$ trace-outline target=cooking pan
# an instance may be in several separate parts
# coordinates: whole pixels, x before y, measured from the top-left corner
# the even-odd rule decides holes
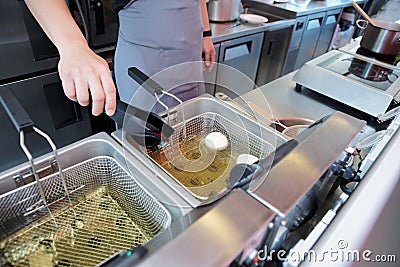
[[[386,21],[378,20],[374,20],[376,27],[364,20],[357,20],[357,26],[362,29],[365,29],[365,32],[361,40],[360,45],[361,47],[370,51],[378,54],[396,56],[400,51],[400,24]]]

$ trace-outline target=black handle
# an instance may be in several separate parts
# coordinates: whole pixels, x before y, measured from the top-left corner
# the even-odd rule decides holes
[[[132,67],[128,69],[128,75],[145,88],[150,94],[155,95],[153,94],[161,95],[163,90],[162,86],[160,85],[144,73],[135,67]]]
[[[260,165],[256,164],[252,165],[244,164],[236,164],[232,169],[229,176],[229,182],[228,187],[237,188],[241,187],[242,188],[246,190],[249,186],[250,182],[260,174],[263,169]],[[232,188],[227,188],[230,189]]]
[[[141,120],[146,123],[144,127],[141,123],[137,124],[141,126],[142,133],[145,127],[152,132],[161,133],[166,137],[168,137],[175,131],[162,117],[155,113],[138,108],[127,104],[117,99],[117,102],[115,114],[111,117],[117,124],[120,129],[123,123],[124,118],[126,115],[130,119],[137,121],[137,118]]]
[[[292,139],[278,147],[275,151],[271,153],[266,157],[260,160],[252,165],[242,164],[238,164],[233,167],[230,173],[228,187],[236,188],[240,187],[247,190],[250,184],[250,182],[260,175],[266,173],[264,172],[268,170],[274,166],[293,150],[299,143],[294,139]]]
[[[271,55],[272,50],[273,46],[273,45],[275,42],[275,40],[271,40],[269,43],[269,45],[267,55]]]
[[[104,10],[102,1],[100,0],[94,0],[96,1],[91,1],[92,7],[92,11],[93,9],[95,13],[96,29],[96,33],[97,35],[106,33],[105,32],[104,15]]]
[[[303,29],[304,25],[304,22],[297,22],[295,29],[295,31],[297,31]]]
[[[11,120],[18,132],[23,131],[27,132],[32,131],[34,124],[28,114],[18,100],[10,88],[6,87],[0,88],[0,101]]]
[[[119,100],[117,100],[116,110],[114,115],[109,117],[116,122],[118,128],[124,127],[125,132],[137,143],[151,150],[157,150],[159,145],[162,143],[162,137],[170,137],[175,130],[167,123],[158,114],[140,109],[129,105]]]

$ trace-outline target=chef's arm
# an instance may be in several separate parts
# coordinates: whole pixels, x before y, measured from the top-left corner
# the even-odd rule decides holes
[[[209,20],[208,16],[206,0],[200,0],[200,4],[202,20],[203,24],[204,31],[206,31],[210,30]]]
[[[60,51],[67,49],[73,43],[82,47],[87,46],[86,41],[77,25],[72,17],[66,4],[65,0],[25,0],[26,3],[30,10],[49,38]]]
[[[92,99],[92,113],[99,116],[105,108],[108,115],[113,115],[115,108],[116,94],[116,90],[106,61],[94,53],[89,47],[84,37],[76,23],[72,17],[66,4],[65,0],[25,0],[28,7],[46,34],[57,48],[60,55],[60,60],[58,65],[59,73],[66,96],[72,100],[77,101],[84,106],[88,106],[90,99],[90,94]]]
[[[216,59],[216,53],[215,48],[211,39],[211,36],[205,36],[207,37],[203,37],[203,48],[205,67],[208,71],[211,71],[215,63]],[[209,31],[210,29],[208,14],[207,9],[206,0],[200,0],[200,4],[201,12],[203,27],[204,31]]]

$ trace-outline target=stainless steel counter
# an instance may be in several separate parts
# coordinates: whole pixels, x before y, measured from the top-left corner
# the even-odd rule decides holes
[[[267,101],[270,107],[273,116],[278,118],[293,117],[301,117],[316,120],[324,116],[334,113],[336,109],[325,105],[319,101],[318,97],[315,93],[313,98],[309,98],[294,90],[295,84],[291,79],[295,72],[293,72],[274,81],[241,96],[244,100],[252,102],[261,107],[265,107],[265,101]],[[264,99],[260,98],[260,95],[264,96]]]
[[[300,92],[295,90],[296,83],[292,81],[292,78],[296,72],[296,70],[272,82],[260,87],[241,96],[242,99],[246,101],[252,102],[261,107],[265,107],[267,101],[273,116],[277,118],[300,117],[313,120],[317,120],[336,111],[340,111],[351,115],[359,119],[366,120],[371,127],[376,127],[376,120],[369,116],[351,107],[345,105],[308,89],[304,87]]]
[[[347,7],[352,5],[350,0],[326,0],[322,1],[308,0],[290,0],[286,3],[275,3],[274,0],[243,0],[243,4],[252,6],[254,8],[260,7],[264,10],[269,11],[276,15],[281,16],[284,18],[296,18],[296,17],[329,10],[331,9],[342,8]],[[366,2],[363,0],[357,0],[356,2],[360,4]]]

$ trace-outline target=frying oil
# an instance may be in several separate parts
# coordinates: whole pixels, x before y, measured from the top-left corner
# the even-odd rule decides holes
[[[0,257],[0,266],[28,266],[41,267],[64,266],[94,266],[101,262],[122,249],[127,249],[147,242],[151,237],[140,226],[134,222],[116,200],[109,194],[103,185],[84,195],[74,207],[77,213],[76,219],[67,208],[54,214],[58,224],[58,228],[55,227],[51,219],[47,216],[37,223],[21,229],[1,243],[0,251],[5,252]]]
[[[214,159],[207,167],[199,171],[193,172],[185,171],[183,166],[176,166],[169,161],[165,153],[168,153],[168,149],[174,149],[170,146],[158,151],[150,153],[150,156],[170,174],[182,184],[192,190],[198,190],[202,187],[204,195],[207,195],[211,192],[217,192],[225,188],[227,184],[227,179],[231,170],[235,164],[236,158],[232,153],[230,145],[225,150],[217,151],[216,152]],[[177,157],[184,157],[188,160],[198,160],[202,156],[199,147],[201,142],[204,141],[204,136],[195,136],[189,138],[185,141],[180,141],[179,146],[181,153],[177,154]],[[179,159],[174,158],[172,162],[179,162]],[[207,185],[211,185],[208,187],[204,187]]]

